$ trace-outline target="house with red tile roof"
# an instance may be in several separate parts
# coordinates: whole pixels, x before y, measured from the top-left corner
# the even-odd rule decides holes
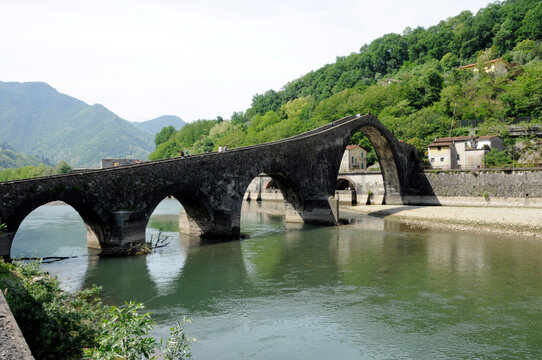
[[[457,137],[452,137],[436,138],[428,147],[428,156],[429,162],[432,168],[441,169],[475,169],[484,167],[484,156],[492,149],[503,150],[503,142],[498,136],[459,136]]]
[[[490,61],[488,66],[483,69],[487,73],[494,73],[500,75],[505,75],[512,66],[507,61],[502,58],[498,58]],[[476,63],[460,66],[458,69],[467,70],[477,73],[479,70]]]
[[[367,169],[367,151],[359,145],[348,145],[346,148],[341,161],[339,172],[347,172],[358,171]]]
[[[117,159],[113,158],[109,159],[101,159],[101,169],[115,167],[119,166],[135,164],[144,162],[145,161],[134,159]]]

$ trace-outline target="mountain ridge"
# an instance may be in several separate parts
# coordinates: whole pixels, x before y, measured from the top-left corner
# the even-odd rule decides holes
[[[162,115],[162,116],[149,120],[141,122],[132,122],[132,124],[141,130],[146,131],[150,133],[154,136],[164,127],[169,126],[174,126],[176,130],[179,130],[187,123],[179,117],[174,115]]]
[[[5,142],[0,144],[0,169],[16,168],[28,166],[37,166],[41,164],[50,165],[47,159],[42,159],[36,156],[32,155],[24,154],[13,151],[9,145]]]
[[[154,149],[153,136],[149,133],[139,129],[130,122],[119,117],[101,104],[90,105],[81,100],[59,92],[47,83],[41,82],[0,82],[0,141],[8,142],[14,151],[48,158],[55,163],[64,160],[74,166],[97,166],[102,158],[134,158],[146,160],[150,152]]]

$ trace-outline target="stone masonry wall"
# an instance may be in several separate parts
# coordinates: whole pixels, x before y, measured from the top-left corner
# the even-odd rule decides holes
[[[542,198],[542,169],[536,170],[504,170],[460,171],[434,172],[426,172],[425,174],[435,194],[439,196],[454,196],[469,197],[486,196],[493,197]]]
[[[0,360],[32,360],[34,359],[22,334],[13,316],[1,289],[0,290]]]
[[[516,206],[527,207],[542,207],[542,169],[521,170],[516,170],[442,171],[427,171],[424,175],[431,187],[434,195],[418,196],[407,196],[403,199],[405,204],[451,205],[458,206],[497,206],[512,207]]]
[[[416,196],[408,196],[404,198],[405,204],[422,204],[468,206],[517,206],[542,207],[542,169],[533,169],[529,170],[489,170],[469,171],[465,170],[445,171],[428,171],[423,174],[432,188],[434,195]],[[384,190],[381,173],[354,172],[356,173],[340,173],[338,178],[345,178],[355,183],[358,197],[358,204],[366,202],[366,191],[370,188],[375,197],[371,203],[377,204],[382,203]],[[257,179],[250,185],[254,187],[249,189],[257,193],[255,184]],[[261,176],[263,183],[271,179],[269,177]]]

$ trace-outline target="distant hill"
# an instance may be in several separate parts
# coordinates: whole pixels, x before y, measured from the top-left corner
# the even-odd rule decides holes
[[[138,129],[143,130],[150,133],[150,134],[155,135],[164,127],[169,126],[174,126],[176,130],[180,130],[186,123],[180,117],[172,115],[164,115],[157,118],[150,120],[142,122],[133,122],[132,124],[138,128]]]
[[[12,151],[7,143],[0,143],[0,169],[15,168],[29,166],[37,166],[45,162],[49,166],[48,160],[44,160],[32,155],[22,154]]]
[[[75,98],[60,93],[46,83],[38,82],[19,83],[15,82],[0,82],[0,142],[7,141],[14,151],[45,157],[56,163],[61,160],[67,161],[70,165],[79,167],[90,166],[98,166],[101,158],[133,158],[146,160],[150,152],[154,149],[153,136],[147,132],[140,130],[127,121],[120,118],[102,105],[96,104],[91,106]]]

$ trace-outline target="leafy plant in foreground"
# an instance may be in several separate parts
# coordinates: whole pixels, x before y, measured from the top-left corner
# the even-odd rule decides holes
[[[92,354],[94,359],[117,359],[136,360],[142,357],[149,358],[156,347],[157,343],[155,339],[151,337],[146,337],[153,326],[150,313],[141,314],[139,311],[145,307],[141,304],[137,304],[133,302],[129,302],[122,309],[111,305],[107,318],[103,320],[101,332],[97,340],[97,345]]]
[[[96,335],[99,329],[96,325],[102,317],[102,309],[101,302],[95,297],[100,289],[96,287],[73,294],[66,293],[60,289],[57,280],[39,270],[39,262],[35,261],[27,264],[19,263],[15,265],[1,263],[3,269],[1,272],[6,274],[0,278],[0,288],[4,293],[11,310],[33,354],[36,359],[80,359],[83,353],[83,348],[89,348],[94,347]]]
[[[166,343],[166,347],[163,352],[164,359],[169,360],[173,360],[175,359],[180,360],[191,359],[192,357],[190,351],[191,342],[196,341],[196,339],[192,337],[188,337],[184,331],[184,325],[190,322],[190,319],[183,318],[182,322],[177,323],[177,325],[170,328],[170,337]]]
[[[153,326],[152,320],[149,313],[141,313],[145,306],[131,302],[122,307],[104,305],[97,296],[100,288],[95,287],[72,294],[64,292],[59,286],[58,280],[40,269],[41,261],[5,263],[0,258],[0,291],[4,292],[7,301],[35,358],[40,359],[79,359],[83,358],[106,359],[156,359],[154,355],[158,342],[148,335]],[[171,336],[164,351],[168,353],[166,359],[191,359],[190,342],[196,340],[186,336],[182,327],[188,321],[184,319],[171,329]]]

